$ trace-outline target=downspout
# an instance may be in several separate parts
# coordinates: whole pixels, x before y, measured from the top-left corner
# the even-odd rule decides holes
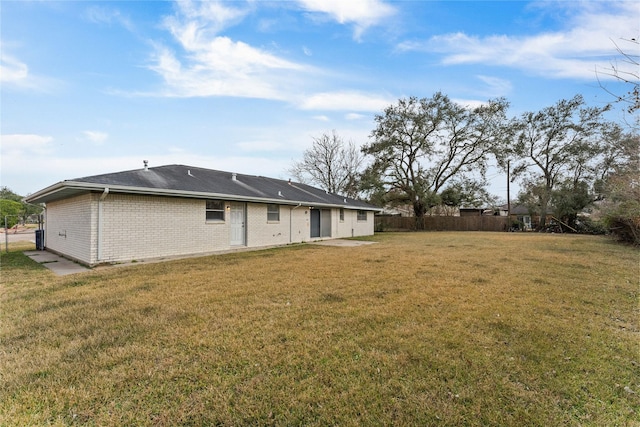
[[[103,256],[102,252],[103,230],[103,202],[109,193],[109,188],[105,187],[99,199],[98,203],[97,234],[97,262],[101,261]]]
[[[298,205],[290,209],[290,234],[289,232],[290,239],[290,243],[293,243],[292,236],[292,217],[293,211],[301,206],[301,203],[298,204]]]

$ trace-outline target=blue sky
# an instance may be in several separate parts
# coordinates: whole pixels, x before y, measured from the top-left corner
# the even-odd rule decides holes
[[[611,100],[596,80],[596,70],[605,86],[615,92],[626,88],[605,74],[616,57],[615,44],[640,35],[640,3],[629,1],[491,1],[383,1],[379,0],[199,1],[5,1],[0,2],[1,29],[0,47],[1,183],[24,196],[62,180],[141,167],[146,159],[150,166],[180,164],[288,179],[287,170],[316,137],[334,131],[361,146],[369,141],[375,115],[404,96],[429,97],[440,90],[462,104],[474,105],[500,96],[511,102],[510,116],[538,110],[580,93],[591,106],[603,105]],[[497,171],[490,171],[490,192],[506,199],[506,177]],[[621,121],[621,113],[615,110],[609,118]]]

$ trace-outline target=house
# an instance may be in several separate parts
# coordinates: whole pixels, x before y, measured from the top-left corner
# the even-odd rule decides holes
[[[45,203],[44,245],[46,249],[90,266],[145,259],[209,253],[246,247],[255,248],[325,239],[372,235],[374,231],[374,215],[379,209],[365,202],[340,196],[306,185],[289,181],[179,165],[148,167],[146,161],[144,168],[63,181],[43,189],[25,198],[28,203]]]
[[[471,208],[459,207],[459,216],[463,217],[470,216],[507,216],[503,215],[500,210],[495,210],[491,208]]]
[[[540,222],[540,215],[532,210],[532,209],[524,205],[511,205],[510,218],[513,223],[518,224],[518,228],[524,231],[530,231],[536,228]],[[551,211],[546,214],[546,222],[549,223],[553,218],[553,212]],[[506,210],[508,205],[504,205],[499,208]]]

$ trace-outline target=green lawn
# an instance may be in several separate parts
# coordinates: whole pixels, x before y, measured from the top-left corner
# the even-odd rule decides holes
[[[0,335],[0,426],[56,425],[306,425],[325,425],[640,426],[639,251],[601,237],[523,233],[433,233],[382,233],[372,238],[376,244],[353,248],[299,245],[267,250],[96,270],[59,278],[15,250],[1,256]]]

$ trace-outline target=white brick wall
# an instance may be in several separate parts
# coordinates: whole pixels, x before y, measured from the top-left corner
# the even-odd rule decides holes
[[[47,248],[89,265],[92,263],[92,253],[91,242],[95,240],[96,232],[94,227],[96,215],[96,201],[95,195],[88,194],[49,203],[46,207],[45,242]]]
[[[247,240],[247,246],[255,247],[282,244],[297,243],[309,240],[310,230],[308,207],[280,206],[280,220],[276,222],[267,220],[267,204],[248,204],[248,208],[247,223],[248,227]]]
[[[230,230],[229,212],[225,211],[226,221],[206,221],[205,212],[206,201],[197,199],[118,194],[109,194],[100,202],[100,192],[47,204],[46,244],[49,248],[88,264],[94,264],[213,252],[230,249]],[[267,204],[246,203],[246,246],[257,247],[310,241],[310,213],[308,207],[280,206],[280,221],[267,221]],[[331,211],[331,237],[348,237],[374,234],[373,213],[369,212],[367,222],[357,221],[357,211],[345,209],[344,222],[339,222],[339,208]]]
[[[357,221],[357,210],[344,209],[344,220],[340,221],[339,209],[334,209],[332,219],[333,223],[332,230],[332,237],[337,238],[355,237],[359,236],[374,235],[374,212],[367,212],[367,221]]]
[[[207,222],[205,216],[206,200],[112,194],[103,201],[103,223],[102,258],[97,262],[130,261],[128,260],[211,252],[229,248],[229,222]]]

